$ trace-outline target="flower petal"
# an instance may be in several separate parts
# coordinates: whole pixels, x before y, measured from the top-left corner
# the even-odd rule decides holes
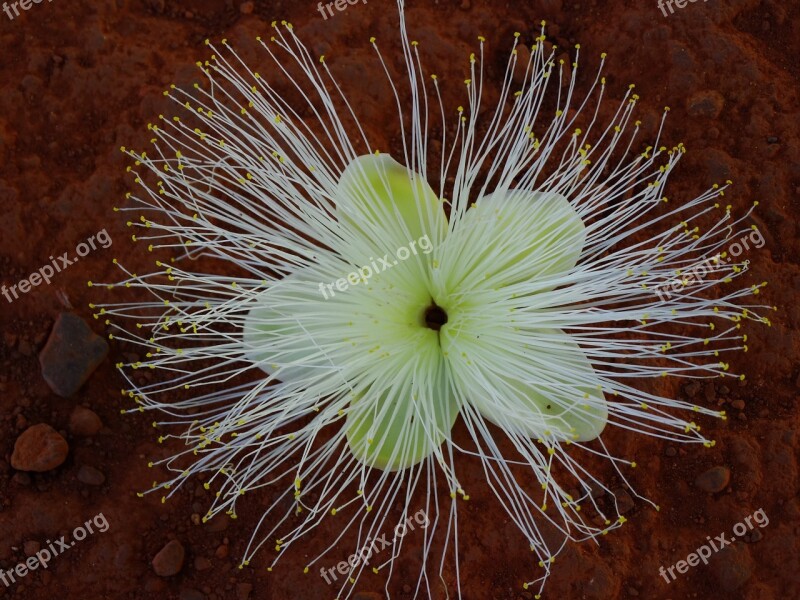
[[[329,354],[323,349],[327,319],[319,317],[326,314],[324,303],[315,283],[308,281],[310,274],[295,274],[277,282],[264,292],[256,296],[246,318],[242,333],[246,357],[267,373],[285,382],[304,382],[311,383],[312,379],[329,372],[334,367]]]
[[[409,350],[405,368],[399,373],[388,373],[382,381],[377,381],[351,403],[347,417],[346,432],[349,447],[357,459],[369,467],[392,471],[408,468],[430,456],[442,443],[450,438],[451,430],[459,411],[434,331],[419,329],[419,333],[427,338]]]
[[[536,286],[530,292],[546,291],[558,287],[558,276],[574,268],[584,247],[586,235],[583,222],[565,197],[555,193],[510,190],[506,193],[492,193],[481,198],[469,209],[448,238],[442,259],[443,289],[451,291],[484,288],[497,288],[524,282]]]
[[[499,336],[484,336],[470,343],[446,332],[441,346],[449,355],[468,356],[472,365],[457,359],[451,361],[455,379],[466,398],[483,416],[506,431],[532,437],[555,437],[559,439],[575,441],[589,441],[599,436],[608,421],[607,403],[601,389],[601,383],[585,354],[571,337],[558,329],[525,332],[526,343],[521,348]]]
[[[335,193],[337,208],[337,217],[347,233],[342,236],[350,242],[355,234],[367,247],[358,249],[361,254],[373,252],[376,256],[387,250],[392,252],[414,240],[428,236],[435,246],[443,239],[447,229],[447,219],[440,199],[420,174],[410,170],[385,154],[359,156],[348,165],[342,175]]]

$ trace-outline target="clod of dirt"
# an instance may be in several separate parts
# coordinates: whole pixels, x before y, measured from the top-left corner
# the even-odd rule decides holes
[[[612,492],[617,500],[617,507],[620,514],[626,514],[635,508],[635,502],[629,493],[623,488],[618,488]]]
[[[77,478],[79,481],[88,485],[99,486],[105,482],[105,475],[97,469],[88,465],[82,465],[78,471]]]
[[[730,481],[730,469],[722,466],[716,466],[706,471],[697,477],[695,481],[696,486],[703,491],[711,493],[717,493],[725,489],[728,485]]]
[[[185,550],[182,544],[177,540],[170,540],[156,555],[151,563],[156,574],[162,577],[167,577],[175,575],[180,572],[183,566],[185,558]]]
[[[253,585],[249,583],[241,583],[237,585],[237,600],[249,600],[253,587]]]
[[[92,436],[98,433],[102,429],[103,424],[99,416],[91,410],[82,406],[76,406],[70,415],[69,428],[70,432],[76,435],[83,436]]]
[[[694,117],[704,117],[712,119],[717,119],[722,111],[724,104],[724,97],[717,90],[707,90],[693,94],[687,102],[687,112]]]
[[[16,441],[11,459],[12,468],[22,471],[44,472],[54,469],[62,464],[66,459],[69,449],[67,441],[49,425],[42,423],[31,427],[21,434]]]
[[[102,363],[109,351],[108,343],[93,332],[87,323],[80,317],[72,313],[61,313],[55,323],[49,338],[39,357],[43,377],[55,394],[64,397],[72,396],[86,382],[97,367]]]
[[[726,592],[731,592],[740,588],[749,580],[752,574],[754,563],[748,547],[743,545],[734,545],[722,549],[710,559],[710,568],[719,586]]]

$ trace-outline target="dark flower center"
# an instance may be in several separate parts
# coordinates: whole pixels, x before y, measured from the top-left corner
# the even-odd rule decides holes
[[[440,330],[442,326],[448,322],[448,316],[444,309],[438,306],[432,301],[430,306],[425,309],[423,316],[425,326],[433,330],[438,331]]]

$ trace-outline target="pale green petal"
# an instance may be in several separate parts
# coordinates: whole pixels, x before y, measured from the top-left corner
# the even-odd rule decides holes
[[[335,194],[336,215],[345,230],[345,237],[357,236],[358,240],[377,257],[385,251],[394,252],[399,248],[427,236],[432,244],[439,244],[447,232],[447,219],[440,199],[421,175],[410,170],[385,154],[359,156],[348,165],[342,175]],[[354,239],[346,239],[356,250],[360,246]]]
[[[452,428],[458,413],[458,405],[450,387],[435,332],[428,329],[418,329],[417,334],[426,338],[406,358],[407,368],[401,373],[390,373],[384,382],[377,381],[365,392],[352,402],[348,412],[346,428],[348,444],[355,457],[367,466],[384,470],[400,470],[414,465],[431,455],[444,442],[450,438]]]
[[[326,329],[324,320],[318,317],[325,312],[325,302],[315,284],[296,274],[279,281],[252,300],[252,307],[246,318],[242,333],[246,357],[267,373],[285,382],[296,382],[308,380],[330,370],[333,366],[330,356],[325,352]]]
[[[607,403],[601,389],[601,383],[585,354],[571,337],[558,329],[527,332],[526,337],[529,342],[522,347],[501,338],[484,339],[468,344],[447,333],[442,337],[443,349],[450,354],[459,350],[469,356],[473,365],[467,366],[457,359],[452,360],[454,375],[464,396],[487,419],[506,430],[534,438],[554,436],[559,439],[577,441],[589,441],[599,436],[608,421]]]
[[[585,243],[586,234],[583,222],[565,197],[554,193],[511,190],[505,193],[495,193],[482,197],[467,212],[446,241],[447,247],[442,260],[443,288],[451,292],[458,289],[497,288],[523,282],[530,283],[530,290],[545,291],[558,287],[558,276],[569,272],[577,263]]]

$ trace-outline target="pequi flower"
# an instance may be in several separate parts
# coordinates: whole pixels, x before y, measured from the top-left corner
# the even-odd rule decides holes
[[[143,358],[118,365],[128,384],[123,391],[141,412],[156,411],[160,442],[179,439],[186,448],[155,463],[174,475],[145,492],[170,497],[194,474],[217,494],[205,520],[223,511],[235,518],[243,494],[268,487],[274,494],[248,545],[242,566],[265,544],[276,548],[270,570],[286,552],[331,518],[343,532],[306,565],[324,575],[342,556],[336,545],[348,531],[360,549],[421,507],[433,525],[424,531],[424,561],[414,594],[430,593],[433,543],[457,553],[457,507],[470,498],[463,482],[464,460],[481,460],[487,483],[472,493],[493,494],[521,530],[520,542],[534,552],[538,563],[524,584],[540,593],[556,555],[567,540],[593,539],[625,523],[614,503],[601,501],[597,489],[614,496],[596,473],[603,458],[624,482],[635,461],[611,455],[600,434],[616,428],[678,442],[713,445],[695,421],[699,415],[725,418],[724,412],[669,398],[642,380],[663,377],[736,377],[722,357],[747,348],[742,326],[746,320],[769,322],[740,301],[766,284],[721,292],[748,269],[722,252],[753,211],[735,219],[721,201],[730,181],[672,209],[664,194],[665,183],[686,149],[661,145],[640,143],[633,85],[601,128],[605,54],[585,100],[575,101],[579,46],[569,76],[541,32],[523,61],[516,38],[495,106],[484,108],[484,46],[470,58],[466,108],[458,107],[454,126],[449,126],[437,76],[425,77],[417,43],[408,38],[399,0],[406,88],[390,78],[403,144],[392,156],[371,145],[351,103],[323,57],[314,61],[287,22],[259,44],[294,89],[290,103],[224,41],[200,67],[205,82],[185,91],[172,85],[165,93],[178,110],[154,125],[150,152],[127,150],[136,185],[119,211],[136,213],[134,239],[161,257],[152,273],[137,275],[120,264],[122,282],[102,284],[125,292],[126,299],[97,306],[118,340],[141,347]],[[391,571],[404,541],[397,535],[386,554],[357,561],[340,585],[340,595],[350,595],[364,569]],[[704,278],[681,275],[711,254]],[[554,544],[542,524],[565,540]],[[667,281],[673,294],[655,293]],[[387,65],[373,38],[380,65]]]

